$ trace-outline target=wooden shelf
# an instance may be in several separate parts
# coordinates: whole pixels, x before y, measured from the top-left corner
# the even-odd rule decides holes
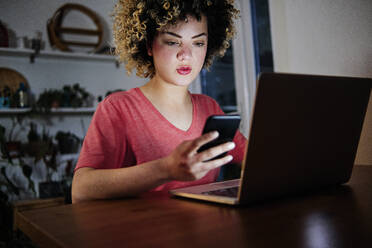
[[[80,53],[76,52],[71,52],[51,51],[41,50],[39,54],[36,55],[36,58],[66,59],[81,60],[89,61],[116,62],[116,58],[112,55],[98,54]],[[34,50],[30,49],[7,48],[0,48],[0,56],[24,57],[29,57],[34,54]]]
[[[86,107],[88,108],[82,107],[84,108],[55,108],[51,109],[51,114],[92,114],[95,112],[95,108],[93,107]],[[31,108],[1,108],[0,111],[0,115],[6,115],[23,114],[27,114],[32,112]],[[39,113],[42,114],[44,113]]]

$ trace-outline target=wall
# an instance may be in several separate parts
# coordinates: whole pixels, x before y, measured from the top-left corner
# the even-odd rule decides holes
[[[7,67],[18,71],[27,79],[32,92],[36,97],[46,89],[53,88],[61,89],[63,85],[78,83],[95,96],[104,95],[107,91],[117,89],[128,89],[142,85],[145,81],[134,76],[127,76],[124,67],[117,68],[114,61],[105,62],[69,59],[36,58],[35,63],[31,64],[28,58],[18,57],[0,56],[0,67]],[[51,51],[47,36],[46,25],[47,21],[61,5],[72,1],[52,0],[47,1],[37,0],[0,0],[0,20],[18,37],[26,36],[30,38],[34,37],[37,30],[42,31],[42,39],[45,43],[45,51]],[[23,119],[23,127],[17,126],[16,130],[19,139],[26,140],[29,127],[28,123],[32,121],[38,124],[38,131],[42,132],[43,126],[53,136],[58,130],[69,131],[83,138],[91,120],[91,114],[76,115],[54,115],[48,120],[39,117],[27,118]],[[110,14],[114,5],[114,0],[105,1],[97,0],[75,0],[72,2],[82,4],[96,12],[100,16],[105,29],[105,44],[110,44],[112,35]],[[95,28],[92,22],[88,19],[71,12],[71,21],[65,24],[82,27]],[[36,183],[45,179],[45,171],[40,163],[33,165],[32,178]],[[7,173],[9,177],[27,188],[27,182],[19,177],[20,172],[8,166]],[[53,175],[53,180],[59,180],[64,167],[64,163],[69,159],[76,159],[78,156],[63,156],[59,159],[62,164],[59,173]],[[8,134],[12,124],[12,119],[5,115],[1,114],[0,119],[1,124],[6,126]],[[27,198],[28,194],[20,197]]]
[[[61,60],[57,61],[53,60],[37,59],[34,64],[30,64],[28,60],[24,61],[17,58],[7,58],[1,57],[0,65],[10,67],[18,70],[29,80],[32,89],[35,94],[39,94],[44,88],[51,87],[49,88],[59,87],[65,83],[70,83],[79,82],[96,95],[103,94],[109,89],[124,88],[128,89],[137,86],[143,82],[136,78],[127,76],[122,66],[118,70],[113,63],[107,62],[73,61]],[[45,1],[36,0],[30,1],[23,0],[13,1],[7,0],[0,2],[0,19],[18,36],[34,37],[37,30],[42,31],[42,38],[46,45],[45,50],[51,50],[48,40],[46,28],[47,21],[59,7],[68,2],[59,0]],[[110,44],[112,34],[111,27],[112,25],[110,15],[114,5],[114,1],[84,0],[76,0],[75,3],[79,3],[84,5],[96,12],[99,16],[104,26],[105,40],[105,44]],[[71,22],[78,21],[85,26],[89,28],[96,28],[90,21],[83,18],[79,18],[71,12]],[[75,26],[80,26],[80,24],[72,24]],[[67,20],[66,27],[70,24]]]
[[[129,89],[144,84],[147,80],[136,77],[134,72],[131,77],[127,75],[123,65],[118,69],[113,61],[105,62],[63,59],[36,58],[35,63],[31,64],[28,59],[17,57],[8,57],[0,56],[0,67],[6,67],[14,69],[24,75],[30,85],[32,93],[36,96],[48,88],[60,88],[65,84],[73,84],[77,82],[95,96],[104,95],[108,90],[121,89]],[[42,38],[45,43],[45,51],[52,50],[48,41],[46,25],[48,19],[52,17],[55,11],[62,5],[72,1],[62,0],[52,0],[48,1],[34,0],[30,1],[24,0],[10,1],[12,0],[2,0],[0,3],[0,20],[19,37],[26,36],[32,38],[37,30],[42,31]],[[111,14],[114,6],[115,0],[104,1],[98,0],[74,0],[73,3],[79,3],[91,9],[99,15],[104,27],[105,44],[112,44],[112,33],[111,29],[112,25]],[[71,11],[64,26],[70,26],[95,29],[93,22]],[[192,92],[200,92],[200,87],[196,79],[190,88]],[[82,129],[71,130],[80,136],[84,136]],[[89,120],[84,124],[89,126]],[[59,129],[58,125],[53,127]]]
[[[143,85],[147,80],[136,77],[134,72],[132,76],[127,75],[123,65],[117,68],[114,61],[105,62],[76,59],[66,59],[36,58],[34,63],[30,63],[29,59],[24,57],[0,56],[0,67],[10,68],[19,72],[26,78],[31,89],[32,94],[36,97],[46,89],[55,88],[61,89],[64,85],[78,83],[96,97],[100,95],[104,96],[107,91],[118,89],[128,89]],[[111,14],[116,0],[75,0],[71,1],[65,0],[0,0],[0,19],[11,31],[12,36],[34,38],[36,31],[42,31],[42,39],[45,44],[44,51],[52,51],[47,36],[47,20],[52,17],[56,10],[64,4],[70,2],[82,4],[97,13],[104,27],[104,45],[112,45],[112,25]],[[23,127],[17,126],[16,130],[17,138],[23,141],[27,140],[27,133],[29,129],[29,122],[37,122],[40,133],[44,127],[53,136],[58,130],[69,131],[82,138],[84,137],[91,119],[91,114],[75,115],[53,115],[48,120],[38,117],[24,118]],[[71,12],[67,16],[63,26],[70,26],[84,28],[97,29],[91,20],[76,12]],[[38,164],[33,166],[34,172],[32,176],[35,182],[42,181],[45,177],[45,172],[42,165]],[[0,121],[7,129],[7,136],[13,124],[9,115],[0,114]],[[19,176],[19,172],[13,170],[8,165],[7,174],[11,179],[15,179]],[[198,79],[190,87],[191,92],[201,92]],[[78,156],[67,156],[59,158],[65,162]],[[54,175],[53,180],[60,180],[60,173]],[[27,184],[24,179],[19,184]],[[12,46],[16,46],[16,42],[12,42]],[[75,49],[83,52],[83,49]],[[59,169],[62,171],[64,166]]]
[[[121,89],[128,89],[142,85],[144,80],[134,76],[128,77],[122,64],[118,69],[113,61],[90,61],[67,59],[36,58],[35,63],[31,64],[27,58],[21,57],[8,57],[0,56],[0,67],[5,67],[14,69],[21,73],[28,81],[32,92],[36,97],[46,89],[53,88],[57,88],[61,89],[63,85],[78,83],[96,97],[99,95],[104,95],[108,90]],[[23,0],[12,1],[10,0],[0,1],[0,20],[19,37],[26,36],[30,38],[34,37],[37,30],[42,31],[42,39],[45,43],[45,51],[52,50],[48,41],[46,26],[47,20],[51,17],[58,8],[69,1],[55,0],[47,1],[35,0],[31,1]],[[99,16],[104,27],[105,44],[112,43],[111,19],[110,15],[114,5],[114,1],[84,0],[77,0],[73,2],[82,4],[96,12]],[[51,127],[52,133],[67,126],[70,130],[82,138],[86,134],[79,124],[68,124],[69,118],[63,118],[67,122],[55,121]],[[71,12],[71,21],[64,24],[95,29],[93,23],[82,15],[76,15],[76,12]],[[86,116],[82,118],[85,126],[89,125],[90,117]]]
[[[270,0],[270,9],[273,49],[275,71],[284,72],[351,76],[372,78],[372,0],[315,0],[311,1],[301,0]],[[369,106],[363,129],[356,161],[357,164],[372,164],[372,96]]]

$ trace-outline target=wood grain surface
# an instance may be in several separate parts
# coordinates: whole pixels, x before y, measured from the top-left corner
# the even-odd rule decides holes
[[[141,197],[126,199],[87,202],[79,204],[69,205],[26,211],[18,213],[18,227],[36,243],[41,247],[287,247],[369,247],[372,243],[372,168],[368,166],[355,166],[351,181],[345,185],[325,190],[309,195],[293,198],[288,198],[257,205],[234,207],[175,198],[171,198],[167,193],[145,194]]]

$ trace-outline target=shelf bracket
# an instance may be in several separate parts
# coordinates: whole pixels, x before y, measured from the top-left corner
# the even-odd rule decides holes
[[[36,50],[36,48],[32,54],[30,54],[30,63],[34,63],[35,61],[36,56],[40,55],[39,54],[39,51],[41,50]]]
[[[32,48],[34,52],[30,55],[30,63],[34,63],[36,56],[39,55],[41,47],[41,40],[39,39],[32,39]]]
[[[34,63],[36,55],[37,55],[35,51],[34,53],[30,54],[30,63]]]

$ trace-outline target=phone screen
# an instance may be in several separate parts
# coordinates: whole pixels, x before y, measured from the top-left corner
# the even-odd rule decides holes
[[[203,151],[215,146],[228,142],[233,140],[235,134],[239,127],[240,121],[241,119],[239,115],[212,115],[207,119],[203,130],[203,134],[213,131],[218,131],[219,135],[218,138],[202,146],[198,149],[198,153],[199,152]],[[227,154],[225,153],[212,159],[223,157]]]

